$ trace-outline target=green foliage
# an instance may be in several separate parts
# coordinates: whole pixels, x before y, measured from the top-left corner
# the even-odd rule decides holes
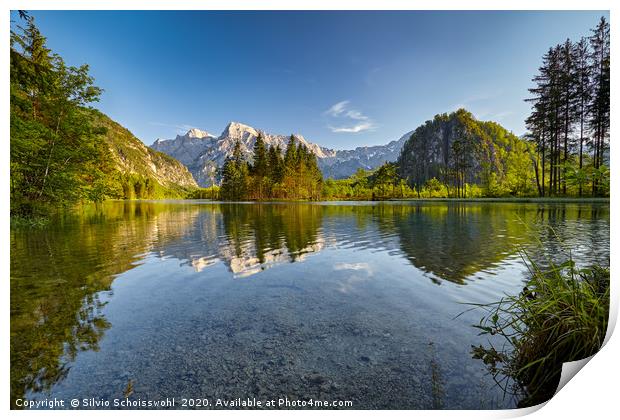
[[[526,122],[529,131],[528,136],[536,146],[537,157],[535,163],[537,187],[540,196],[566,195],[582,195],[587,192],[594,196],[605,196],[609,193],[599,171],[608,162],[610,115],[610,44],[609,24],[603,16],[590,37],[583,37],[576,43],[568,39],[563,43],[550,48],[544,56],[538,73],[532,80],[535,86],[528,90],[533,96],[525,100],[532,104],[532,111]],[[576,180],[578,185],[577,191],[569,191]]]
[[[269,153],[268,176],[273,182],[273,184],[278,184],[282,182],[284,178],[284,172],[285,168],[282,153],[280,146],[274,147],[269,147]]]
[[[448,197],[448,190],[446,186],[440,182],[437,178],[434,177],[425,182],[423,187],[420,192],[420,196],[424,198],[431,198]]]
[[[376,191],[375,197],[380,199],[385,197],[394,196],[395,191],[395,186],[399,181],[396,174],[396,166],[392,163],[385,163],[376,170],[370,177],[371,184]]]
[[[264,141],[262,133],[259,133],[257,138],[255,142],[254,149],[253,157],[254,161],[251,167],[251,175],[257,178],[263,178],[267,176],[268,172],[268,167],[269,163],[267,154],[267,150]]]
[[[226,160],[222,170],[222,182],[220,192],[221,198],[227,200],[241,200],[245,198],[248,191],[249,179],[249,174],[248,165],[243,156],[241,150],[241,146],[239,141],[237,141],[234,148],[233,155]]]
[[[98,194],[103,199],[109,198],[122,199],[143,199],[182,198],[186,196],[188,192],[196,188],[195,182],[188,171],[182,164],[171,157],[147,147],[128,130],[112,120],[97,110],[88,110],[94,123],[101,128],[102,133],[99,139],[106,147],[108,157],[101,163],[109,166],[108,175],[102,179],[101,185],[94,185],[94,193]]]
[[[10,174],[11,214],[15,216],[36,218],[47,210],[47,206],[70,205],[86,201],[99,202],[109,198],[144,198],[183,197],[195,183],[185,168],[172,158],[148,148],[127,131],[96,110],[86,107],[98,100],[102,90],[95,86],[87,65],[77,67],[67,66],[61,57],[46,47],[46,41],[34,23],[34,18],[27,17],[26,26],[11,32],[10,71]],[[157,173],[168,167],[169,176],[176,182],[169,182]]]
[[[232,156],[225,162],[222,173],[221,198],[227,200],[239,200],[248,199],[252,200],[277,199],[305,199],[316,200],[321,198],[323,180],[315,155],[303,145],[297,145],[295,137],[291,136],[286,152],[283,157],[280,148],[271,146],[267,149],[260,133],[254,147],[254,161],[250,166],[243,156],[240,143],[236,143]]]
[[[417,193],[408,186],[406,182],[398,177],[397,173],[397,169],[394,163],[388,162],[371,172],[360,168],[354,175],[347,179],[339,180],[328,179],[323,186],[323,196],[326,199],[337,200],[382,200],[396,198],[412,198],[417,197]]]
[[[519,296],[508,296],[499,302],[481,306],[487,313],[476,326],[483,334],[496,335],[505,339],[505,345],[499,348],[493,345],[472,347],[472,356],[483,361],[500,384],[508,385],[510,378],[515,381],[511,391],[521,396],[520,406],[529,406],[539,404],[551,398],[556,391],[563,363],[583,359],[596,353],[601,347],[607,330],[610,298],[610,270],[596,265],[585,268],[578,268],[570,257],[562,264],[549,263],[547,267],[543,267],[525,254],[529,261],[530,279]]]
[[[47,226],[51,220],[47,217],[38,215],[33,217],[33,215],[26,217],[19,215],[11,216],[10,221],[11,228],[41,228]]]
[[[66,66],[61,57],[53,53],[45,46],[46,40],[34,24],[34,18],[29,17],[25,28],[20,26],[11,35],[10,67],[11,205],[12,214],[32,215],[37,205],[49,203],[70,204],[79,200],[92,193],[90,186],[99,182],[109,169],[99,164],[106,154],[105,148],[97,140],[100,130],[92,122],[83,106],[98,100],[101,90],[93,85],[93,79],[88,75],[88,65],[77,67]]]
[[[110,179],[106,180],[105,191],[105,198],[124,199],[153,199],[176,198],[184,198],[189,194],[193,193],[193,189],[189,189],[177,186],[163,186],[153,179],[142,175],[130,173],[126,174],[120,173],[116,173]]]
[[[220,187],[216,186],[212,186],[205,188],[199,188],[192,191],[188,193],[187,198],[192,199],[197,199],[220,200]]]
[[[268,193],[268,181],[266,178],[269,174],[269,163],[270,163],[262,133],[259,133],[254,145],[253,156],[254,161],[250,168],[250,175],[252,176],[251,183],[251,187],[256,198],[260,200],[264,198]]]
[[[535,181],[532,159],[533,149],[530,144],[522,140],[494,122],[484,122],[476,120],[471,113],[461,109],[453,113],[437,115],[434,119],[417,128],[403,147],[397,163],[399,174],[420,196],[468,198],[473,197],[527,196],[534,193]],[[442,191],[437,186],[437,182],[446,188]],[[433,179],[433,185],[426,186],[427,182]],[[438,140],[440,133],[444,140]]]

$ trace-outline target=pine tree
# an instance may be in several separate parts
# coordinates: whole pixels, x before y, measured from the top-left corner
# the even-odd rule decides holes
[[[269,171],[269,177],[272,183],[275,184],[281,183],[284,175],[283,166],[283,159],[281,149],[279,145],[275,147],[270,146],[268,151]]]
[[[579,164],[579,196],[582,196],[583,192],[582,172],[583,170],[583,153],[584,143],[587,139],[585,136],[586,123],[588,119],[588,106],[591,100],[591,69],[589,63],[589,53],[588,42],[586,38],[582,38],[575,46],[575,80],[576,122],[579,128],[579,158],[578,156]]]
[[[598,186],[597,173],[602,164],[605,151],[605,143],[608,137],[610,122],[610,31],[609,24],[603,16],[589,39],[590,43],[591,53],[590,57],[592,76],[592,100],[590,104],[589,111],[590,116],[589,127],[593,133],[593,158],[595,174],[593,178],[592,191],[593,195],[598,195]]]
[[[221,195],[223,199],[230,200],[238,200],[245,199],[247,195],[248,177],[249,176],[247,163],[244,158],[241,149],[241,145],[239,141],[237,141],[234,147],[232,156],[227,159],[223,167],[222,172]]]
[[[559,91],[560,97],[560,106],[562,110],[563,142],[562,173],[562,177],[561,181],[562,187],[562,192],[565,196],[567,191],[566,178],[569,149],[569,139],[575,118],[576,102],[575,104],[576,74],[574,62],[575,54],[575,47],[568,38],[560,48],[560,68],[559,81],[560,87]]]
[[[268,160],[267,151],[262,133],[259,133],[255,142],[253,150],[253,161],[252,170],[251,175],[259,177],[263,177],[267,176],[268,168]]]
[[[297,196],[297,191],[296,174],[297,170],[296,165],[298,152],[295,137],[291,134],[284,157],[284,182],[288,198],[293,198]]]
[[[41,33],[35,24],[34,17],[28,16],[25,28],[19,25],[17,26],[18,32],[11,30],[11,38],[10,36],[12,56],[19,55],[27,61],[27,65],[20,68],[20,73],[23,90],[28,96],[30,100],[32,108],[32,117],[35,121],[39,118],[40,98],[51,84],[51,78],[53,74],[51,50],[46,45],[46,39]],[[21,49],[21,55],[16,49]],[[15,61],[20,61],[17,56]]]
[[[297,158],[297,152],[296,141],[295,137],[291,134],[285,153],[284,162],[286,170],[290,171],[294,170],[295,165]]]
[[[609,40],[609,23],[603,17],[589,38],[583,38],[577,43],[573,43],[569,40],[550,49],[544,57],[538,74],[533,80],[536,86],[528,90],[534,96],[526,100],[532,103],[532,112],[525,122],[529,131],[528,137],[536,143],[539,158],[534,161],[540,195],[568,194],[568,181],[576,182],[577,192],[581,197],[587,174],[591,173],[592,195],[599,195],[605,192],[599,188],[599,181],[606,185],[607,170],[603,163],[609,140],[610,109],[609,68],[610,59]],[[584,144],[591,147],[591,158],[585,159]],[[576,147],[573,147],[572,135],[577,131]],[[548,190],[545,191],[546,168],[548,168]],[[578,160],[578,169],[573,169],[574,160]],[[542,172],[542,182],[538,174],[539,166]]]
[[[305,147],[304,148],[305,152],[304,159],[302,166],[302,176],[307,182],[309,196],[306,198],[315,199],[320,199],[322,188],[322,174],[318,166],[316,155]]]
[[[259,133],[255,142],[253,150],[253,157],[254,161],[251,167],[250,174],[252,175],[256,193],[259,200],[263,199],[265,184],[265,178],[268,174],[268,159],[267,152],[262,133]]]
[[[537,149],[542,155],[541,165],[542,173],[542,182],[539,188],[544,196],[545,192],[545,175],[546,159],[548,163],[548,196],[558,192],[560,173],[560,139],[564,126],[562,122],[562,108],[561,61],[561,46],[551,47],[543,57],[543,61],[538,74],[532,79],[536,86],[528,91],[535,96],[525,100],[533,103],[533,112],[526,121],[528,128],[537,140]]]

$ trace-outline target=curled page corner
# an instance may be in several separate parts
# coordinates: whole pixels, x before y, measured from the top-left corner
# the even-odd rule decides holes
[[[612,295],[609,308],[609,312],[608,325],[606,333],[601,349],[606,345],[612,335],[615,328],[618,316],[618,307],[619,305],[618,298]]]
[[[550,400],[547,400],[537,405],[529,406],[530,407],[519,408],[512,410],[506,410],[504,411],[509,413],[510,414],[506,417],[520,417],[529,415],[539,410],[545,406]]]
[[[563,363],[561,375],[558,386],[554,395],[554,396],[578,373],[595,355],[589,357],[575,361],[567,362]]]
[[[595,354],[586,358],[580,360],[563,363],[561,375],[554,397],[596,354]],[[616,305],[610,305],[610,316],[607,331],[602,345],[599,351],[607,344],[615,328],[617,317],[617,309],[612,309]]]

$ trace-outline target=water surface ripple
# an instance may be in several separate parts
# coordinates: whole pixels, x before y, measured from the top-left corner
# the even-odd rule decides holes
[[[470,348],[485,341],[472,326],[481,318],[475,310],[454,318],[467,307],[463,302],[492,302],[506,293],[518,292],[527,276],[519,249],[543,265],[551,258],[561,260],[569,250],[580,264],[609,263],[609,205],[601,204],[417,203],[310,203],[230,204],[194,201],[144,202],[132,201],[86,207],[77,214],[63,214],[46,230],[18,229],[11,230],[11,398],[103,398],[199,398],[320,399],[353,401],[353,408],[512,408],[514,401],[503,396],[478,360],[471,359]]]

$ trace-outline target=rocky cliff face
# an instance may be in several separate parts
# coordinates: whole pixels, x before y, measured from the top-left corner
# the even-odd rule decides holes
[[[511,191],[516,188],[523,190],[530,187],[529,185],[516,185],[521,182],[529,182],[533,168],[528,144],[496,123],[479,121],[463,108],[450,114],[441,114],[417,128],[405,143],[397,161],[400,175],[413,186],[423,186],[430,178],[435,178],[447,185],[466,184],[478,184],[490,189],[500,187]]]
[[[105,127],[106,133],[102,136],[104,141],[108,144],[115,168],[122,174],[134,174],[153,179],[163,187],[172,188],[178,187],[189,188],[195,188],[197,185],[192,175],[182,163],[170,156],[146,146],[129,131],[100,112],[94,111],[99,126]]]
[[[175,158],[188,167],[198,184],[202,186],[210,186],[220,182],[219,170],[223,165],[226,158],[231,155],[236,141],[240,141],[242,151],[251,159],[252,152],[259,130],[247,125],[231,121],[218,138],[205,131],[193,129],[182,136],[178,135],[175,139],[165,140],[158,139],[153,143],[152,148]],[[339,179],[348,177],[355,173],[358,168],[372,170],[387,161],[396,161],[404,142],[410,137],[411,131],[399,139],[382,146],[360,147],[353,150],[335,150],[322,147],[305,139],[301,134],[294,135],[298,143],[303,144],[317,156],[318,164],[324,176]],[[286,150],[290,136],[276,135],[262,132],[266,144]]]

